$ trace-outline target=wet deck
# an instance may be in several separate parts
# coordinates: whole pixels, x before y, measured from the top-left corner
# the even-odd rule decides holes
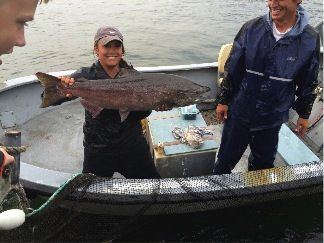
[[[81,172],[83,157],[83,147],[82,143],[83,137],[83,133],[82,128],[84,120],[84,109],[78,101],[58,107],[35,117],[22,125],[21,129],[22,133],[22,144],[27,146],[27,151],[21,155],[21,160],[26,163],[39,167],[47,169],[70,173],[72,174]],[[206,122],[214,132],[214,139],[219,145],[221,136],[222,125],[216,124],[213,110],[201,113],[203,116]],[[248,148],[239,163],[234,170],[234,172],[243,171],[247,171],[247,160],[249,152]],[[282,160],[279,158],[276,159],[276,164],[282,165]]]
[[[73,103],[58,107],[58,108],[37,116],[21,126],[22,136],[22,144],[27,147],[27,151],[21,155],[21,160],[26,163],[48,169],[72,173],[76,173],[81,172],[83,157],[83,147],[82,143],[83,137],[83,133],[82,129],[84,118],[84,109],[78,101]]]

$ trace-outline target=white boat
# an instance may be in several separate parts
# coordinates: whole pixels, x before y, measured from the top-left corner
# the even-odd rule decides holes
[[[43,89],[38,80],[34,76],[30,76],[7,81],[6,86],[0,90],[0,115],[2,135],[7,129],[19,129],[22,134],[22,145],[27,146],[27,151],[21,154],[20,171],[20,180],[24,187],[40,192],[51,194],[56,191],[58,187],[74,175],[81,172],[83,156],[83,141],[82,125],[84,120],[84,110],[78,100],[67,103],[60,106],[43,109],[39,107],[41,100],[40,95]],[[293,165],[320,160],[317,155],[321,156],[323,143],[322,138],[322,121],[317,121],[321,116],[322,104],[320,95],[315,102],[313,111],[310,120],[310,125],[315,124],[302,141],[285,126],[281,131],[279,147],[279,152],[276,163],[280,165]],[[216,96],[217,88],[218,62],[198,64],[147,68],[136,68],[142,72],[160,72],[173,74],[186,77],[203,85],[208,85],[211,89],[208,96],[211,100]],[[70,75],[74,70],[61,72],[51,73],[53,75]],[[165,177],[180,176],[182,172],[172,174],[162,171]],[[151,117],[162,116],[169,112],[153,112]],[[292,110],[290,125],[294,124],[296,117]],[[202,170],[204,174],[194,174],[194,176],[208,176],[208,170]],[[214,104],[208,104],[204,108],[214,108]],[[153,151],[153,147],[157,145],[152,143],[153,137],[149,142]],[[219,145],[220,132],[216,139]],[[188,124],[194,124],[195,121],[188,121]],[[209,164],[214,162],[214,156]],[[306,145],[302,146],[306,142],[309,148]]]

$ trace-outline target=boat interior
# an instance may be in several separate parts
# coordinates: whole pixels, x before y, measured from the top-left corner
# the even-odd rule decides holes
[[[42,87],[33,76],[23,82],[15,80],[7,82],[8,86],[3,89],[0,98],[2,131],[13,129],[21,130],[21,144],[28,149],[20,155],[20,180],[24,187],[47,194],[51,194],[61,185],[75,174],[81,172],[83,157],[83,136],[82,127],[84,119],[84,109],[78,100],[67,102],[59,106],[43,109],[39,107],[41,100]],[[220,142],[222,125],[217,123],[215,117],[215,107],[213,103],[208,103],[198,107],[199,112],[194,119],[186,119],[178,107],[170,111],[158,112],[154,111],[146,120],[144,130],[158,171],[163,178],[199,176],[212,174],[212,169]],[[291,165],[306,162],[322,160],[323,145],[322,136],[322,123],[320,119],[323,104],[320,95],[315,103],[310,123],[314,125],[303,141],[288,127],[293,127],[296,116],[292,110],[291,115],[292,119],[289,124],[284,125],[281,131],[278,152],[275,162],[276,166]],[[212,101],[216,94],[219,75],[217,62],[207,64],[189,65],[173,67],[143,68],[138,70],[145,72],[161,72],[174,74],[186,77],[198,83],[210,86],[211,90],[208,95]],[[204,141],[200,149],[190,148],[187,144],[167,144],[175,140],[172,136],[172,128],[179,126],[184,128],[190,125],[202,127],[207,127],[213,132],[213,139]],[[247,160],[249,153],[248,148],[238,165],[234,168],[233,172],[247,172]],[[121,174],[115,173],[114,178],[124,178]],[[64,72],[67,76],[71,71]],[[62,72],[53,74],[62,75]]]
[[[84,119],[84,110],[78,99],[54,107],[40,108],[43,88],[34,75],[10,80],[0,89],[0,140],[4,140],[6,131],[17,130],[21,132],[21,144],[26,147],[26,151],[20,155],[20,163],[16,169],[20,175],[20,180],[24,187],[48,194],[52,193],[61,185],[75,174],[81,172],[83,157],[83,134],[82,127]],[[194,118],[187,119],[181,108],[175,108],[170,111],[154,112],[143,122],[143,129],[150,147],[155,164],[162,178],[202,176],[211,174],[221,137],[222,124],[217,123],[215,116],[215,99],[217,92],[217,88],[222,80],[225,63],[231,48],[231,43],[221,47],[217,62],[186,65],[136,68],[141,72],[166,73],[182,76],[202,85],[210,87],[210,91],[206,95],[208,102],[198,105],[198,113],[192,114]],[[317,96],[309,121],[310,127],[305,138],[298,137],[293,131],[297,118],[296,112],[290,110],[290,119],[288,123],[283,125],[281,130],[275,166],[292,165],[314,161],[321,161],[323,157],[323,141],[322,137],[323,125],[322,119],[323,115],[322,83],[323,71],[323,55],[321,55],[321,64],[319,76],[320,84],[317,90]],[[206,139],[198,150],[185,144],[175,143],[171,131],[176,127],[186,128],[190,125],[207,128],[213,132],[213,138]],[[247,158],[249,154],[248,148],[238,165],[234,168],[233,172],[247,172]],[[53,75],[70,75],[74,70],[51,73]],[[124,178],[121,174],[115,173],[114,178]],[[316,28],[323,31],[323,23]]]

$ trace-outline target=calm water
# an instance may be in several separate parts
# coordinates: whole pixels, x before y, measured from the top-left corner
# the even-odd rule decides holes
[[[113,25],[118,27],[124,35],[126,48],[126,57],[135,67],[142,66],[154,66],[214,62],[217,58],[218,52],[222,44],[232,42],[235,35],[244,22],[266,12],[266,0],[247,0],[243,1],[231,0],[169,0],[157,1],[134,0],[130,1],[124,0],[75,0],[71,1],[61,0],[54,0],[46,4],[40,5],[36,12],[35,21],[31,23],[27,29],[27,46],[23,48],[16,48],[14,54],[1,57],[5,63],[0,66],[0,83],[6,80],[33,74],[38,71],[46,72],[75,69],[88,65],[94,61],[94,56],[92,52],[92,42],[94,34],[98,27],[102,25]],[[323,13],[322,0],[313,0],[311,1],[304,1],[303,5],[311,15],[311,24],[315,25],[322,19]]]
[[[130,1],[124,0],[70,0],[54,0],[47,4],[43,4],[38,7],[34,21],[27,27],[27,46],[23,48],[16,48],[14,54],[1,57],[5,64],[0,66],[0,83],[9,79],[33,74],[38,71],[49,72],[54,71],[76,69],[82,66],[87,66],[95,60],[92,50],[92,42],[95,31],[100,25],[115,25],[124,33],[126,49],[126,57],[135,67],[142,66],[155,66],[212,62],[216,61],[218,52],[222,44],[232,42],[235,35],[244,22],[266,12],[266,0],[239,1],[233,0],[172,0],[156,1],[134,0]],[[227,242],[246,241],[250,242],[261,241],[284,241],[297,242],[304,241],[323,242],[323,210],[322,195],[305,200],[296,200],[286,203],[267,204],[239,209],[229,209],[217,211],[213,213],[166,217],[158,220],[152,219],[151,224],[145,225],[140,224],[137,231],[124,236],[123,240],[186,241],[215,241]],[[311,24],[315,25],[322,20],[323,12],[322,0],[305,1],[303,5],[311,15]]]

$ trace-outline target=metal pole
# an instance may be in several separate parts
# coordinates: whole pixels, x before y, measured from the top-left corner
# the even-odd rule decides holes
[[[21,132],[19,131],[11,130],[5,132],[5,146],[12,147],[20,147],[21,145]],[[12,155],[15,159],[15,161],[13,165],[13,170],[11,176],[11,184],[16,184],[19,182],[20,170],[20,153],[15,153],[17,154]]]

